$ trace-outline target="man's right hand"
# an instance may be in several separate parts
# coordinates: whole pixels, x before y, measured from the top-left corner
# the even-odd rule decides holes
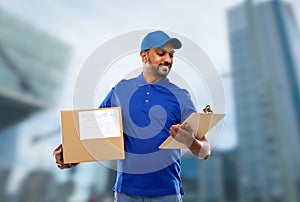
[[[74,163],[64,164],[63,161],[63,148],[61,143],[53,152],[53,157],[59,169],[60,167],[60,169],[71,168],[76,166],[80,163]]]

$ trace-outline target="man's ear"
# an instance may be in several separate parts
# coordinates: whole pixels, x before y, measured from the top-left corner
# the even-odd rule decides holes
[[[142,59],[142,62],[145,63],[149,62],[147,60],[147,52],[146,51],[142,51],[141,50],[140,55]]]

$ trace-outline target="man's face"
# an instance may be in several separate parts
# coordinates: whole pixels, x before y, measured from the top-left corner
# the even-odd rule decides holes
[[[150,70],[154,75],[160,77],[164,77],[168,75],[171,69],[173,63],[173,59],[174,51],[172,43],[166,43],[165,45],[157,49],[152,48],[147,51],[146,54],[146,60],[144,60],[146,68]]]

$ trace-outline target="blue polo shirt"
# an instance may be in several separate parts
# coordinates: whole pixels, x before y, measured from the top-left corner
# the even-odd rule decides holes
[[[183,194],[183,190],[181,185],[180,172],[181,168],[180,153],[180,149],[171,149],[161,150],[157,147],[169,136],[169,130],[172,125],[181,123],[192,113],[196,111],[189,94],[186,90],[180,88],[173,84],[166,78],[156,83],[152,84],[147,83],[141,73],[138,77],[128,80],[122,80],[111,90],[100,106],[100,108],[109,107],[120,106],[122,110],[122,115],[124,136],[125,160],[118,160],[118,171],[115,185],[113,189],[115,191],[130,194],[150,196],[155,196],[175,194]]]

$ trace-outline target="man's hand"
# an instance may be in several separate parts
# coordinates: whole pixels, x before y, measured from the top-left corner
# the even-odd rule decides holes
[[[79,164],[80,163],[74,163],[64,164],[63,161],[63,151],[62,144],[60,144],[53,152],[53,157],[58,167],[58,168],[62,169],[75,167],[75,166]]]
[[[210,144],[207,140],[205,136],[198,140],[194,137],[192,129],[187,125],[187,124],[183,126],[178,124],[176,125],[171,126],[170,131],[169,131],[171,136],[176,140],[186,145],[190,150],[193,154],[195,156],[202,159],[207,159],[209,156],[211,152],[210,148],[211,150]]]
[[[176,140],[181,143],[182,143],[188,147],[189,148],[195,140],[195,139],[193,135],[193,131],[192,130],[187,124],[183,126],[179,124],[175,125],[172,125],[169,131],[171,136]]]

